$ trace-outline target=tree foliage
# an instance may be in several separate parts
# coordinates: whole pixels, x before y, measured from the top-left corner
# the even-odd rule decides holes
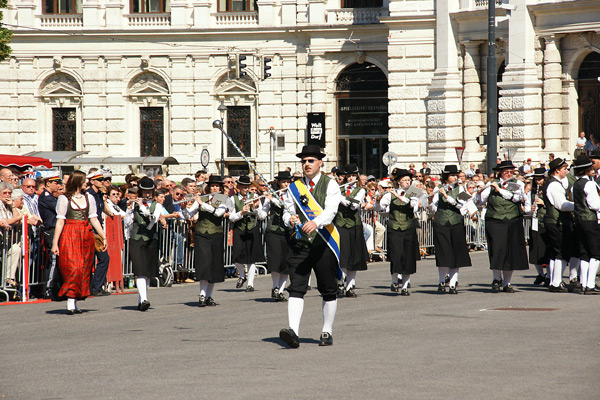
[[[9,44],[10,40],[12,36],[12,32],[8,29],[2,26],[3,14],[1,10],[0,13],[0,62],[6,59],[10,55],[11,51]],[[7,7],[7,0],[0,0],[0,10],[8,8]]]

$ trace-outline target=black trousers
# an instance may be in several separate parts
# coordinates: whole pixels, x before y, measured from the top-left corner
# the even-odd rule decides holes
[[[96,264],[94,273],[91,282],[91,286],[93,291],[98,291],[102,290],[102,286],[106,283],[106,278],[110,260],[109,256],[108,251],[100,252],[95,250]]]
[[[337,297],[337,276],[338,262],[333,251],[324,243],[321,245],[314,245],[308,248],[293,247],[290,253],[289,258],[290,285],[288,291],[290,297],[303,298],[307,291],[309,278],[313,269],[316,276],[318,289],[324,301],[334,301]]]

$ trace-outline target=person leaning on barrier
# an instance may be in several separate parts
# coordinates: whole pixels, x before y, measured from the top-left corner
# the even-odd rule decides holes
[[[458,183],[458,175],[459,171],[456,165],[446,165],[441,174],[441,184],[437,187],[437,191],[433,196],[433,200],[429,205],[430,211],[435,213],[433,224],[433,241],[435,249],[436,264],[439,273],[438,292],[445,293],[447,289],[445,283],[446,276],[450,275],[448,293],[457,295],[458,268],[472,266],[466,241],[466,233],[463,215],[467,215],[473,219],[477,219],[477,208],[471,199],[461,199],[459,195],[466,192],[464,187]]]
[[[395,168],[391,174],[395,188],[384,194],[375,207],[377,211],[389,213],[387,232],[388,241],[387,245],[388,257],[390,261],[390,272],[392,276],[391,292],[400,292],[400,295],[406,296],[410,295],[409,289],[410,275],[416,273],[416,265],[420,257],[419,244],[416,229],[417,222],[415,215],[419,208],[419,200],[415,198],[409,199],[404,196],[406,190],[410,187],[412,174],[406,169]]]
[[[477,203],[481,205],[487,203],[485,218],[485,230],[488,246],[488,255],[490,263],[490,268],[493,272],[492,292],[497,292],[502,290],[507,293],[515,292],[510,281],[514,270],[528,270],[528,264],[523,222],[523,211],[521,206],[525,199],[524,183],[513,178],[515,167],[509,159],[498,163],[494,170],[499,174],[499,179],[493,179],[488,186],[477,196]]]
[[[54,195],[62,181],[58,172],[54,171],[44,177],[44,187],[42,191],[39,195],[37,203],[39,212],[44,226],[43,235],[43,241],[45,248],[48,253],[48,259],[44,273],[44,280],[46,281],[45,296],[48,298],[56,298],[58,284],[55,286],[60,280],[58,265],[58,259],[56,255],[51,252],[57,218],[56,215],[57,196]]]
[[[538,274],[534,281],[534,285],[549,285],[548,275],[544,274],[544,265],[549,265],[549,258],[548,251],[543,239],[545,232],[544,218],[546,211],[544,204],[544,200],[543,187],[545,179],[545,168],[534,168],[532,179],[532,187],[526,198],[525,205],[525,212],[532,214],[532,221],[529,234],[529,262],[534,265]]]
[[[6,257],[4,261],[5,287],[17,287],[16,273],[21,261],[21,256],[20,235],[18,234],[17,227],[20,226],[20,215],[14,213],[12,197],[13,187],[9,182],[2,181],[0,184],[0,223],[2,243],[1,242],[0,251],[4,250]]]

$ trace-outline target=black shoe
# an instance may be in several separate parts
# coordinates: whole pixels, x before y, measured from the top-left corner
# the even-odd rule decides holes
[[[271,298],[276,299],[278,299],[279,295],[279,291],[278,288],[273,288],[271,294]]]
[[[397,283],[392,283],[390,289],[393,292],[397,292],[395,293],[399,292],[400,288],[399,284]]]
[[[582,288],[581,282],[580,284],[577,278],[573,280],[571,280],[567,286],[567,290],[570,292],[580,292]]]
[[[199,298],[198,307],[205,307],[207,305],[205,296],[204,295],[200,295]]]
[[[449,289],[448,293],[451,294],[457,294],[458,292],[456,288],[457,287],[451,287],[453,286],[449,287]]]
[[[287,302],[288,300],[283,293],[279,293],[278,298],[275,300],[278,302]]]
[[[100,291],[92,291],[92,296],[97,297],[103,296],[107,296],[111,294],[111,292],[109,291],[102,290]]]
[[[357,295],[354,290],[354,288],[349,288],[351,289],[346,290],[346,297],[355,298],[357,297]]]
[[[253,286],[246,286],[248,287],[244,290],[247,292],[254,292],[255,290]]]
[[[546,277],[542,275],[538,275],[534,281],[534,285],[540,285],[544,283],[546,279]]]
[[[444,280],[445,285],[446,283],[447,285],[450,281],[450,277],[447,273]]]
[[[493,280],[492,285],[492,291],[495,292],[499,292],[502,286],[501,281],[497,280]]]
[[[320,346],[329,346],[333,345],[333,339],[331,334],[327,332],[323,332],[320,337],[319,347]]]
[[[298,348],[300,344],[299,338],[296,334],[291,328],[286,328],[288,329],[281,329],[279,333],[279,336],[282,341],[286,343],[289,347],[294,348]]]
[[[150,303],[146,300],[143,301],[143,302],[139,304],[138,309],[141,311],[147,311],[150,307]]]
[[[345,292],[344,287],[343,285],[338,285],[337,291],[337,295],[340,296],[344,296]]]
[[[446,291],[446,287],[445,283],[440,283],[439,282],[437,291],[440,293],[445,293]]]
[[[511,284],[509,283],[508,285],[503,287],[503,292],[508,293],[514,293],[515,291]]]
[[[543,286],[545,287],[549,287],[550,285],[550,279],[547,277],[546,276]]]
[[[400,294],[402,296],[409,296],[410,294],[411,293],[407,290],[409,289],[401,289]]]
[[[206,298],[205,302],[206,306],[216,306],[217,304],[212,297],[207,297],[209,298]]]
[[[580,292],[586,295],[595,295],[600,294],[600,288],[597,286],[593,287],[595,288],[587,288],[587,287]]]
[[[567,292],[568,290],[564,284],[564,283],[560,282],[562,283],[557,286],[549,285],[549,291],[552,292]]]
[[[67,309],[67,315],[71,315],[80,314],[82,313],[82,311],[78,309],[71,310]]]
[[[236,288],[242,288],[243,284],[245,283],[247,279],[246,278],[242,278],[240,277],[237,282],[236,284]]]

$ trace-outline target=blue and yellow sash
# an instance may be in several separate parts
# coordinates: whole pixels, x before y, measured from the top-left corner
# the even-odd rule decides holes
[[[311,221],[323,211],[321,207],[317,202],[308,189],[299,178],[288,187],[297,206],[308,220]],[[342,272],[339,265],[340,253],[340,238],[339,233],[333,223],[330,224],[322,228],[317,229],[318,234],[320,235],[334,253],[338,262],[337,278],[342,279]]]

